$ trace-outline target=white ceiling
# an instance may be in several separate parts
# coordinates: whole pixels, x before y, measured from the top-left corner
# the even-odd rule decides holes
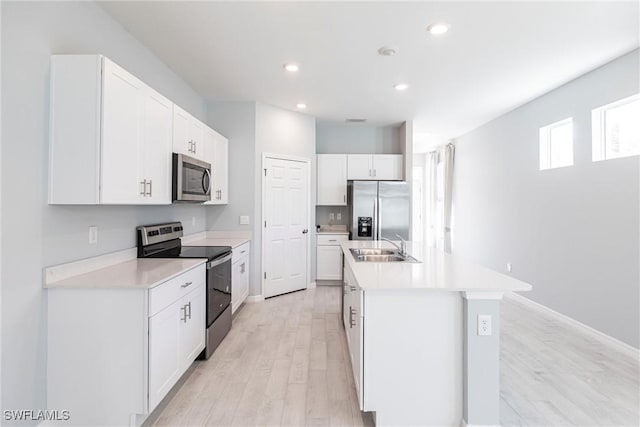
[[[309,104],[306,112],[322,122],[343,122],[347,118],[368,118],[370,123],[389,124],[414,119],[416,133],[440,140],[460,135],[558,86],[639,46],[639,2],[629,2],[305,2],[104,2],[101,6],[206,98],[220,100],[254,100],[293,110],[299,101]],[[437,20],[450,23],[450,32],[437,38],[427,33],[426,27]],[[376,50],[385,44],[399,48],[394,57],[380,57]],[[302,69],[295,75],[287,74],[281,66],[289,61],[299,63]],[[394,91],[393,84],[407,82],[411,87],[405,92]]]

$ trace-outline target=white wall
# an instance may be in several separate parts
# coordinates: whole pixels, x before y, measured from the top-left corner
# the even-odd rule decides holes
[[[310,160],[310,217],[310,240],[309,244],[310,252],[310,282],[315,281],[316,273],[315,213],[314,207],[316,198],[316,123],[313,117],[285,110],[261,103],[256,103],[256,148],[255,171],[262,171],[262,154],[278,154],[301,157]],[[262,211],[262,173],[257,173],[254,180],[256,189],[255,206],[256,216],[260,216]],[[260,222],[254,222],[254,242],[258,252],[255,264],[259,263],[261,258],[262,230]]]
[[[46,407],[45,387],[46,365],[46,293],[42,288],[42,267],[128,248],[135,247],[135,226],[170,220],[183,220],[187,233],[205,230],[205,207],[193,205],[181,205],[161,207],[105,206],[47,206],[47,187],[49,66],[50,55],[58,53],[77,53],[104,54],[198,117],[204,119],[205,101],[156,57],[92,2],[2,2],[2,77],[2,161],[1,165],[2,277],[2,409],[41,409]],[[96,245],[88,245],[88,225],[98,225],[99,239]],[[192,217],[196,217],[196,225],[192,227]]]
[[[631,345],[639,347],[639,290],[640,272],[639,234],[640,213],[639,180],[640,162],[638,157],[591,162],[591,109],[639,92],[638,51],[637,49],[457,139],[454,179],[454,254],[474,260],[492,269],[505,272],[505,263],[512,262],[514,276],[531,283],[534,290],[525,296]],[[538,131],[540,127],[571,116],[574,124],[574,167],[538,171]]]
[[[252,251],[250,295],[261,295],[262,219],[262,153],[289,155],[311,159],[311,195],[310,230],[315,230],[315,213],[314,209],[316,185],[315,158],[315,119],[309,116],[254,102],[225,102],[213,101],[208,103],[208,124],[230,139],[229,167],[230,171],[229,197],[229,205],[207,207],[207,225],[210,230],[252,230]],[[315,281],[315,235],[310,232],[310,271],[310,281]],[[250,226],[239,225],[239,215],[250,215]]]
[[[345,124],[347,125],[323,123],[317,125],[316,132],[317,143],[316,144],[316,152],[320,154],[345,153],[350,154],[368,153],[385,154],[399,154],[403,153],[405,140],[401,137],[400,126],[374,126],[355,124]]]
[[[229,139],[229,204],[220,206],[207,206],[207,228],[214,230],[233,230],[252,231],[253,223],[258,220],[254,215],[254,196],[259,193],[254,187],[254,160],[256,156],[255,149],[255,115],[256,106],[255,102],[207,102],[207,124]],[[248,215],[250,219],[250,225],[239,225],[239,215]]]

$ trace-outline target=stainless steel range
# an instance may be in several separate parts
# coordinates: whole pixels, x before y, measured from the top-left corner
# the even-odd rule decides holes
[[[207,258],[206,327],[206,346],[199,358],[208,359],[222,341],[230,329],[232,321],[231,304],[231,290],[232,248],[228,246],[182,246],[183,228],[181,222],[171,222],[173,223],[160,224],[137,227],[137,236],[138,258]]]

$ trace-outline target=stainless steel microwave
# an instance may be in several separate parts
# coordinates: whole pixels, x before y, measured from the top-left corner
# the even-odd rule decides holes
[[[211,200],[211,165],[203,161],[177,153],[173,153],[172,182],[172,200],[175,202],[203,202]]]

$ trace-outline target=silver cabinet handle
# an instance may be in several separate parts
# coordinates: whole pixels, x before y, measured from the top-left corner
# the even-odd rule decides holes
[[[181,284],[181,288],[185,288],[191,285],[194,282],[189,281],[191,282],[185,282],[182,286]]]
[[[187,311],[186,316],[188,316],[188,319],[191,319],[191,300],[186,306],[188,309],[188,313]]]
[[[377,170],[375,169],[373,169],[374,175],[372,176],[376,177],[377,175]]]
[[[346,202],[346,195],[343,195],[343,202],[347,203]]]
[[[139,194],[143,196],[146,196],[146,186],[147,182],[146,179],[142,181],[141,180],[139,184],[142,186],[142,190]]]
[[[247,250],[242,250],[241,253],[245,253],[246,251]]]
[[[243,263],[240,265],[241,269],[241,273],[245,273],[245,263]]]
[[[372,171],[373,170],[369,169],[369,176],[372,176]]]
[[[187,320],[186,313],[186,305],[183,305],[180,310],[184,315],[184,317],[182,317],[182,313],[180,319],[180,320],[186,323],[186,318]]]
[[[354,286],[350,286],[351,291],[354,292],[358,289]]]
[[[338,240],[334,239],[331,239],[327,241],[331,242],[335,242]]]
[[[145,184],[145,194],[143,195],[151,197],[152,195],[152,180],[149,180],[148,183],[145,179],[146,184],[147,184],[149,185],[149,189],[148,193],[146,190],[146,186]]]
[[[355,309],[352,309],[354,308],[350,306],[349,310],[350,310],[349,316],[350,324],[350,328],[354,327],[355,325],[355,318],[354,320],[355,314]]]
[[[308,229],[304,229],[303,231],[302,229],[302,234],[307,234],[308,233]]]

